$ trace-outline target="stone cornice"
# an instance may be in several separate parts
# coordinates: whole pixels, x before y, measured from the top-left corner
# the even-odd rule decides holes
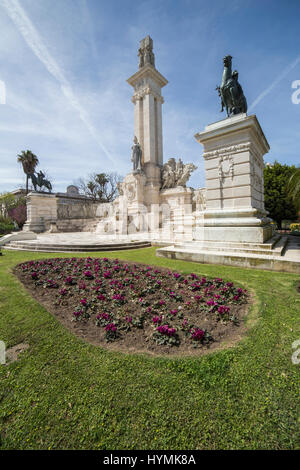
[[[246,151],[249,151],[251,147],[251,142],[247,142],[243,143],[231,146],[225,147],[212,151],[204,152],[202,156],[206,159],[210,159],[218,157],[223,157],[229,155]]]
[[[168,80],[161,74],[151,65],[147,64],[136,72],[135,74],[130,77],[127,81],[130,85],[134,87],[136,83],[137,82],[143,78],[148,77],[152,78],[161,88],[168,84]]]
[[[257,119],[256,115],[247,116],[246,114],[240,114],[206,126],[203,132],[198,133],[194,136],[198,142],[205,146],[207,144],[230,134],[234,135],[238,135],[238,133],[247,131],[252,134],[251,140],[256,140],[259,144],[261,148],[261,153],[264,154],[268,152],[270,148],[265,136]]]

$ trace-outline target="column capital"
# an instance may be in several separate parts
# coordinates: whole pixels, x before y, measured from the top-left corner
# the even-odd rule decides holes
[[[150,88],[152,87],[147,86],[135,92],[132,98],[132,102],[134,103],[138,100],[142,100],[146,95],[151,95],[158,101],[162,103],[164,103],[164,98],[159,94],[152,89]]]

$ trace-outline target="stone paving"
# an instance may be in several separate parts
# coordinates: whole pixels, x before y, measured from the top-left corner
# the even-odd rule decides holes
[[[248,253],[244,251],[230,251],[227,247],[227,251],[209,251],[201,249],[201,245],[191,241],[188,245],[177,245],[170,241],[165,240],[160,243],[158,239],[154,244],[164,246],[156,252],[158,256],[165,256],[169,258],[206,263],[220,264],[273,270],[300,273],[300,237],[288,235],[288,241],[281,257],[276,249],[271,250],[269,254]],[[7,244],[4,248],[43,251],[51,251],[64,252],[66,247],[92,246],[100,251],[102,247],[108,249],[110,245],[114,245],[111,249],[118,249],[127,248],[127,244],[136,242],[149,241],[149,237],[145,234],[119,235],[121,236],[109,235],[100,235],[93,232],[70,232],[68,233],[50,233],[38,234],[36,239],[11,242],[11,247]],[[46,249],[48,244],[49,250]]]

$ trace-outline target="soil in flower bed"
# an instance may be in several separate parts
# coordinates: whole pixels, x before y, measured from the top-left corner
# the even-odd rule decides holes
[[[183,274],[162,268],[104,258],[59,258],[31,261],[18,265],[14,271],[19,279],[36,299],[66,327],[76,335],[93,344],[115,350],[133,353],[140,352],[158,355],[188,355],[201,354],[233,343],[240,339],[245,330],[243,321],[251,301],[249,293],[244,289],[220,278],[210,279],[193,273]]]

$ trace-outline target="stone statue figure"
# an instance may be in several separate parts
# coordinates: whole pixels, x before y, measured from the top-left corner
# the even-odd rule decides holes
[[[141,68],[148,64],[153,66],[154,68],[155,66],[155,57],[153,51],[153,41],[152,39],[149,35],[140,41],[140,47],[138,52],[139,60],[139,68]]]
[[[133,164],[133,171],[142,171],[142,150],[140,145],[136,136],[134,136],[134,141],[133,139],[134,145],[133,143],[132,149],[131,160]]]
[[[138,51],[139,63],[139,68],[142,68],[144,65],[144,52],[142,48],[141,47]]]
[[[119,196],[123,196],[124,195],[123,182],[117,182],[117,187],[119,195]]]
[[[221,86],[216,88],[218,92],[221,99],[221,113],[226,107],[227,116],[229,117],[233,115],[247,112],[247,102],[245,97],[241,86],[238,81],[238,73],[236,69],[233,73],[232,70],[232,56],[228,55],[223,58],[224,67]]]
[[[178,177],[177,185],[185,187],[188,180],[189,180],[191,173],[197,169],[197,168],[198,167],[191,163],[185,165],[183,165],[183,169],[179,176]]]
[[[192,163],[184,164],[180,158],[176,164],[175,158],[170,158],[167,163],[164,164],[162,170],[162,189],[167,189],[174,188],[178,186],[182,186],[185,187],[188,180],[192,172],[198,168]]]
[[[170,158],[167,163],[164,164],[162,170],[162,189],[164,189],[171,188],[176,186],[176,180],[175,182],[176,174],[176,162],[175,158]]]

